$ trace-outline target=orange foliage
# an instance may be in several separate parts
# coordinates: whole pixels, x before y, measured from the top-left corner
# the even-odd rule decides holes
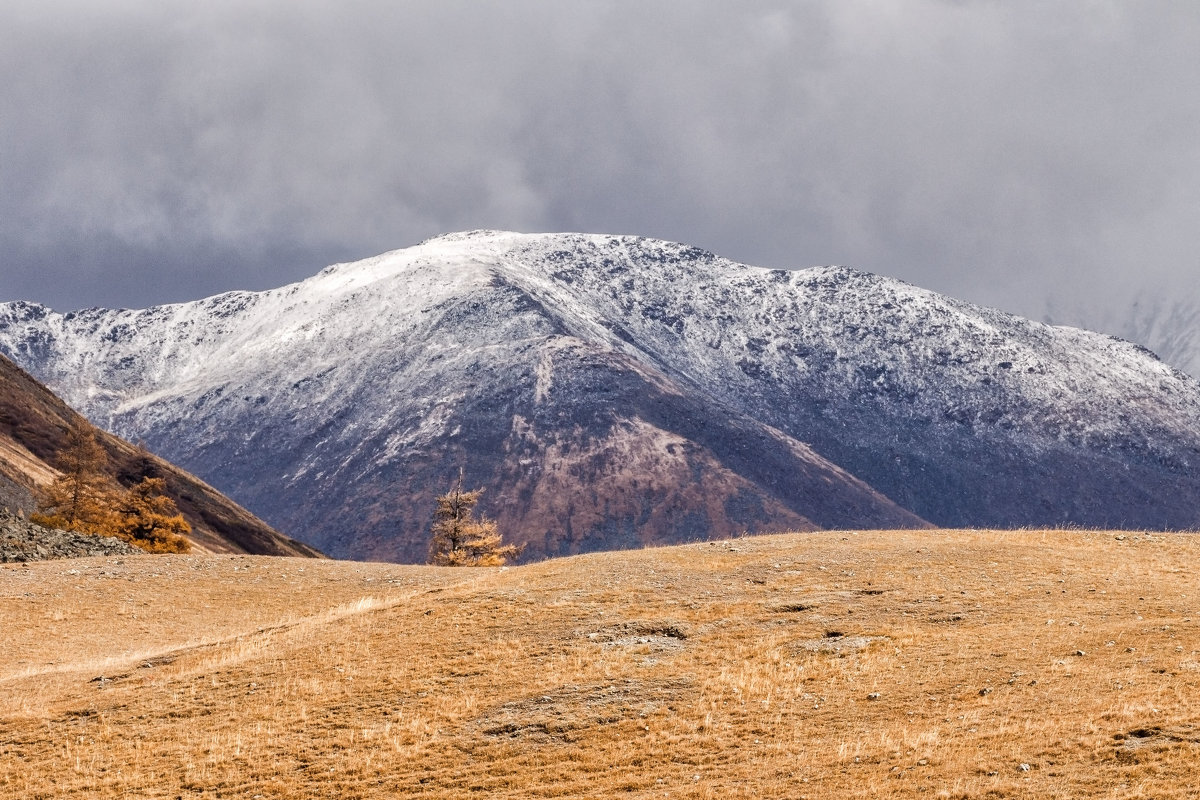
[[[58,453],[58,461],[62,474],[39,492],[38,511],[30,516],[32,521],[46,527],[105,536],[115,536],[118,522],[115,507],[122,490],[106,473],[107,457],[90,430],[82,426],[74,426],[68,433],[66,446]]]
[[[449,493],[438,497],[429,556],[429,564],[445,566],[500,566],[520,553],[520,549],[513,545],[504,545],[494,520],[474,517],[474,509],[483,490],[463,491],[461,472],[457,484]]]
[[[116,536],[151,553],[175,553],[186,552],[191,548],[185,536],[192,530],[184,519],[171,499],[163,494],[165,487],[165,479],[146,477],[125,494],[119,505],[119,521]]]
[[[31,515],[31,521],[46,527],[80,532],[98,536],[116,537],[152,553],[187,552],[191,547],[185,536],[192,531],[172,500],[164,495],[165,483],[164,479],[147,477],[129,490],[122,489],[107,473],[107,457],[90,430],[83,426],[75,426],[68,433],[67,444],[58,456],[61,475],[39,493],[38,511]]]

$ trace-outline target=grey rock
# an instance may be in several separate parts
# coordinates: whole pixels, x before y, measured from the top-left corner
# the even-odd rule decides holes
[[[87,534],[44,528],[6,510],[0,510],[0,562],[7,563],[98,556],[133,555],[143,552],[116,538],[91,536]]]

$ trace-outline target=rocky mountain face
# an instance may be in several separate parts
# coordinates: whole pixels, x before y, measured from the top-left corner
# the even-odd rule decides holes
[[[69,428],[90,423],[8,359],[0,355],[0,514],[3,556],[4,560],[32,560],[36,558],[120,554],[128,548],[116,539],[117,548],[104,540],[40,528],[11,512],[26,514],[35,508],[35,489],[54,480],[58,453],[64,448]],[[95,437],[107,454],[113,479],[128,487],[146,477],[164,478],[167,492],[192,527],[191,542],[202,551],[315,557],[320,555],[315,549],[286,537],[203,482],[147,451],[98,429]]]
[[[849,527],[1077,525],[1164,529],[1199,525],[1200,384],[1133,344],[1080,330],[1048,326],[950,299],[903,283],[835,266],[787,272],[744,266],[683,245],[631,237],[483,232],[450,235],[368,260],[330,267],[307,281],[268,292],[226,294],[200,301],[136,311],[94,309],[61,314],[29,302],[0,303],[0,347],[104,427],[142,441],[212,482],[271,522],[335,556],[422,561],[433,500],[464,467],[468,485],[487,488],[481,507],[534,557],[782,529]]]

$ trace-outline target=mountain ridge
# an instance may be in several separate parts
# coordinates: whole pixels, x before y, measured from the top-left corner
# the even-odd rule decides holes
[[[1156,296],[1146,291],[1132,298],[1128,306],[1120,311],[1095,312],[1062,303],[1049,303],[1043,319],[1051,325],[1058,321],[1107,332],[1124,339],[1144,345],[1164,361],[1194,377],[1200,377],[1200,296],[1185,293],[1176,297]]]
[[[1189,465],[1200,462],[1200,384],[1134,345],[1090,332],[1033,322],[843,266],[787,271],[745,266],[687,245],[627,236],[476,231],[444,236],[358,262],[332,265],[306,281],[265,292],[232,292],[198,301],[137,311],[56,312],[28,303],[0,303],[0,345],[108,428],[146,439],[285,527],[335,554],[420,561],[431,498],[463,467],[471,483],[488,487],[483,508],[527,540],[534,557],[784,528],[1072,525],[1186,528],[1200,525],[1199,513],[1183,499],[1200,489]]]

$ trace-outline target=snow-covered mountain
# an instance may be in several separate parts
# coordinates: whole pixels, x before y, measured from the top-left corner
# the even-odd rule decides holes
[[[213,483],[277,526],[333,555],[421,560],[433,498],[464,465],[469,484],[487,487],[484,506],[534,556],[783,528],[949,525],[1001,526],[1059,524],[1177,528],[1199,526],[1200,384],[1129,343],[1085,331],[1052,327],[953,300],[906,284],[836,266],[787,272],[744,266],[683,245],[632,237],[480,231],[446,236],[361,262],[336,265],[296,285],[138,311],[91,310],[60,314],[27,302],[0,304],[0,347],[101,425],[149,445]]]
[[[1076,308],[1058,303],[1052,305],[1043,316],[1047,322],[1067,322],[1081,325],[1090,329],[1104,331],[1146,346],[1166,362],[1195,377],[1200,377],[1200,295],[1185,295],[1174,297],[1157,296],[1146,293],[1134,299],[1123,309],[1111,309],[1105,312]]]

